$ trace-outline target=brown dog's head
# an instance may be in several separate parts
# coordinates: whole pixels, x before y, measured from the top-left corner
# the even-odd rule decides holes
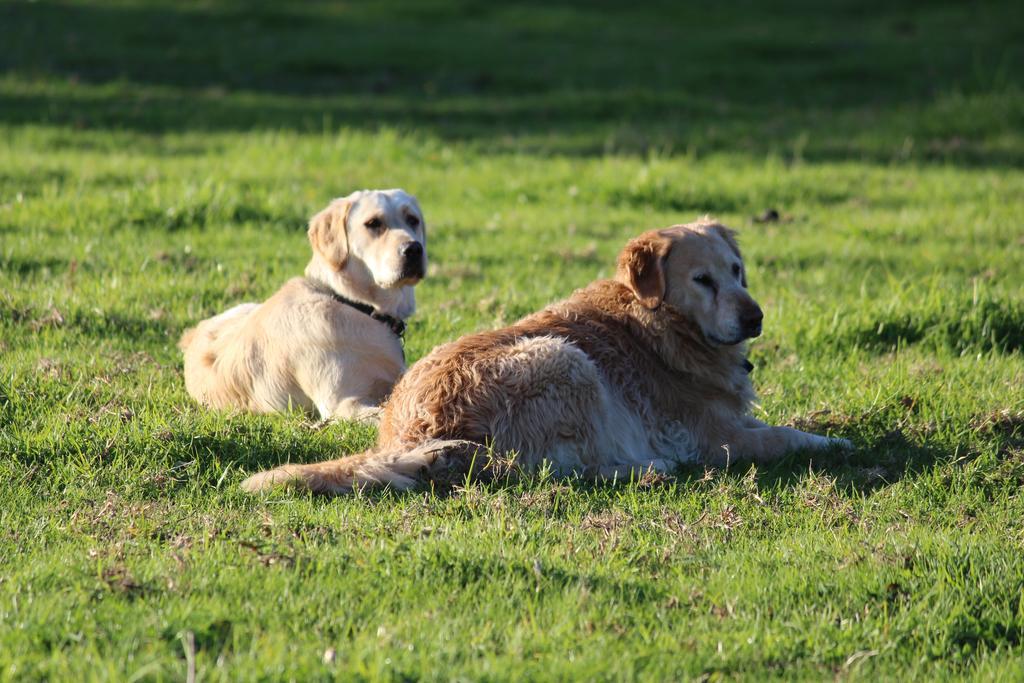
[[[336,271],[344,270],[351,278],[370,280],[381,289],[392,289],[415,284],[425,276],[427,265],[425,226],[421,210],[415,198],[401,189],[387,190],[363,190],[335,200],[311,219],[308,234],[313,250]]]
[[[705,339],[714,346],[730,346],[761,334],[763,314],[757,303],[747,292],[746,272],[733,231],[719,224],[708,220],[646,233],[628,243],[619,258],[616,279],[628,287],[644,307],[655,310],[665,303],[698,325]]]

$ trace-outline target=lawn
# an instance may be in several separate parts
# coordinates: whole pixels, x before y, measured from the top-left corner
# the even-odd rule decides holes
[[[185,680],[316,679],[420,680],[1024,679],[1024,12],[1019,3],[782,2],[688,3],[418,1],[323,3],[0,1],[0,502],[0,680]],[[543,473],[502,485],[468,481],[453,491],[377,492],[336,499],[285,493],[250,498],[237,485],[255,470],[362,450],[374,439],[374,428],[344,423],[318,425],[305,415],[254,416],[203,411],[185,393],[176,341],[186,326],[238,302],[265,298],[309,259],[303,223],[331,198],[361,187],[397,187],[416,193],[427,217],[431,263],[405,343],[410,362],[461,334],[506,324],[613,270],[616,253],[631,235],[711,213],[740,231],[752,292],[766,310],[765,333],[751,346],[762,419],[852,439],[855,450],[824,457],[796,453],[774,466],[682,469],[675,478],[612,484],[553,480]]]

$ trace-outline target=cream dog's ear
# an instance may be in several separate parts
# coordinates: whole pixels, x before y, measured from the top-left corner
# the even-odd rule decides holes
[[[349,198],[341,198],[334,200],[324,209],[312,217],[309,223],[308,236],[313,249],[317,253],[329,263],[335,270],[339,271],[344,267],[348,254],[348,218],[353,201]]]
[[[655,234],[641,236],[630,241],[619,255],[616,279],[626,285],[644,307],[653,310],[659,307],[666,293],[665,266],[664,262],[671,248],[671,240],[665,236]]]

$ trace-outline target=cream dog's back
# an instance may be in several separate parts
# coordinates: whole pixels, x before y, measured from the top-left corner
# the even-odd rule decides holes
[[[184,336],[181,347],[186,356],[186,389],[203,404],[215,408],[235,407],[254,412],[273,412],[299,408],[330,416],[344,408],[333,387],[345,386],[347,393],[374,404],[383,400],[405,370],[401,342],[386,326],[339,302],[303,278],[293,278],[263,304],[244,303],[205,321]]]

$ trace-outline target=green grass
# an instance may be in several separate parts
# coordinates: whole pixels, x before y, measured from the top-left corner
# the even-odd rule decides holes
[[[470,1],[319,4],[112,1],[0,3],[0,482],[0,679],[184,679],[192,659],[200,679],[356,679],[1019,679],[1024,677],[1024,281],[1024,15],[1016,3],[811,3],[490,3]],[[682,470],[674,480],[610,485],[535,477],[507,486],[473,483],[449,494],[383,492],[333,500],[284,494],[252,499],[237,489],[245,474],[287,461],[311,461],[366,448],[374,430],[343,423],[317,429],[302,415],[252,417],[202,411],[184,392],[176,340],[185,327],[234,303],[266,297],[307,262],[304,221],[332,197],[379,185],[416,193],[427,216],[432,266],[406,341],[411,361],[461,334],[506,323],[611,272],[618,249],[636,233],[711,213],[740,230],[753,292],[766,310],[765,333],[751,351],[764,419],[851,438],[857,449],[826,459],[797,453],[775,466]],[[752,220],[771,207],[783,216],[777,223]]]

